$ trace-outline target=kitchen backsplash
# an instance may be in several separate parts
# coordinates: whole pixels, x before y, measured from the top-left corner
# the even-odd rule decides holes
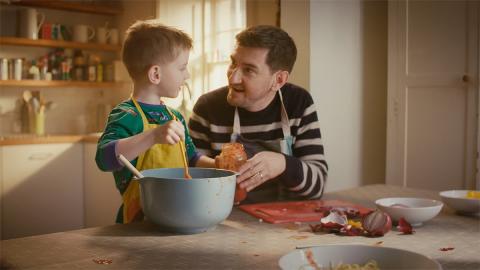
[[[40,90],[45,100],[51,101],[56,105],[45,113],[45,135],[66,134],[84,134],[103,131],[106,118],[112,107],[129,96],[130,90],[128,85],[122,89],[114,89],[100,90],[96,89],[58,88],[52,88],[43,90],[39,87],[27,89],[33,91]],[[22,102],[22,94],[26,89],[15,87],[2,87],[0,93],[0,136],[5,136],[21,134],[22,119],[21,114]]]

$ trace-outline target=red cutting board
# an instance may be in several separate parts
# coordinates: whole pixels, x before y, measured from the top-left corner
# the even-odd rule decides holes
[[[240,209],[257,218],[261,219],[266,222],[276,224],[280,223],[299,222],[311,222],[315,221],[319,222],[323,215],[322,209],[328,209],[334,207],[349,207],[357,209],[360,213],[360,217],[372,211],[371,209],[345,201],[337,200],[311,200],[307,201],[298,201],[248,204],[239,206]]]

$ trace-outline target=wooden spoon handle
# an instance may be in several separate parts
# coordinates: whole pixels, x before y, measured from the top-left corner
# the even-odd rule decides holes
[[[181,139],[179,143],[180,144],[180,148],[182,153],[182,157],[184,166],[184,177],[187,179],[192,179],[191,175],[189,173],[189,169],[187,160],[186,156],[186,152],[185,148],[184,143]]]
[[[142,178],[144,177],[129,161],[121,154],[120,153],[117,157],[121,163],[125,166],[138,178]]]

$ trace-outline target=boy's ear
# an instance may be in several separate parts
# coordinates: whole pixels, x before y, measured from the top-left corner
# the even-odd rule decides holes
[[[161,67],[158,65],[154,65],[150,67],[147,74],[149,82],[153,84],[159,84],[161,80]]]

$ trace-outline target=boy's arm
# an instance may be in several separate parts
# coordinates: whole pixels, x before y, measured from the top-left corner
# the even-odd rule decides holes
[[[155,128],[130,137],[119,140],[116,146],[116,151],[117,155],[121,154],[129,160],[131,160],[137,157],[155,144],[175,144],[184,139],[184,128],[182,124],[178,121],[170,121],[162,125]]]

